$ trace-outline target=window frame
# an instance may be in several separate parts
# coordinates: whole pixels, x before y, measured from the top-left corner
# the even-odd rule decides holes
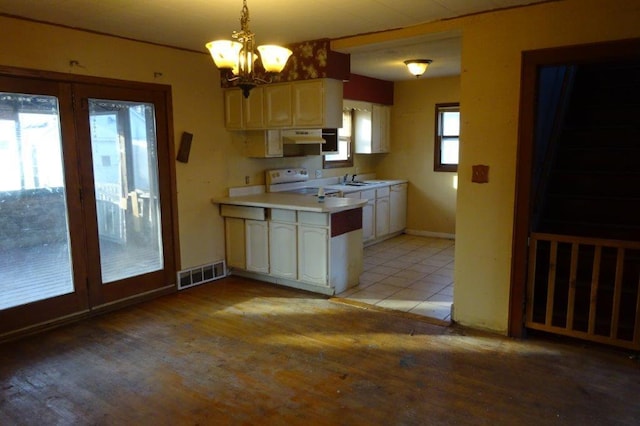
[[[442,146],[442,141],[453,137],[449,136],[443,135],[442,120],[442,114],[445,112],[460,112],[460,102],[452,102],[450,103],[439,103],[435,105],[435,117],[434,126],[435,130],[434,141],[434,171],[441,172],[458,172],[458,164],[449,164],[441,162]],[[460,132],[458,128],[458,133],[457,137],[458,141],[458,148],[460,145]]]
[[[352,119],[348,122],[352,125],[349,134],[351,136],[341,136],[338,130],[338,142],[337,140],[338,148],[340,145],[340,141],[347,141],[348,152],[348,156],[346,160],[327,160],[326,155],[322,155],[322,169],[344,168],[353,167],[354,163],[353,131],[353,110],[352,109],[348,110],[344,110],[343,113],[348,113]]]

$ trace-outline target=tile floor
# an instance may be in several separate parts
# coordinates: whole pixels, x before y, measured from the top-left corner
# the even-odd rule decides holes
[[[391,309],[417,314],[450,322],[451,307],[453,299],[454,240],[415,236],[405,234],[365,248],[364,253],[364,272],[360,278],[360,284],[337,295],[347,299]]]

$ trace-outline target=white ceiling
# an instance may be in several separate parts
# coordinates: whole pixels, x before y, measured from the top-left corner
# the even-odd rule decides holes
[[[205,52],[204,44],[212,39],[229,38],[232,30],[238,30],[242,0],[0,0],[0,13],[166,45]],[[251,30],[255,33],[257,44],[284,44],[324,38],[337,38],[410,26],[484,11],[530,4],[549,0],[248,0]],[[352,72],[393,81],[413,78],[404,67],[402,61],[411,57],[426,58],[435,60],[424,77],[460,74],[460,34],[449,33],[432,35],[395,42],[372,45],[348,50],[352,55]]]

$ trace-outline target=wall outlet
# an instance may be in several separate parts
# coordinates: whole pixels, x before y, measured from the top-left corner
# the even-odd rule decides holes
[[[250,176],[246,175],[248,176],[245,176],[245,184],[248,184],[246,185],[250,184]]]
[[[319,170],[315,170],[315,178],[322,178],[322,170],[318,169]]]

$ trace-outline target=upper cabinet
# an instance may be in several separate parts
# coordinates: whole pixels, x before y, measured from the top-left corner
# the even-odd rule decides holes
[[[353,110],[353,123],[355,147],[355,153],[360,154],[389,153],[390,149],[390,106],[369,103],[358,101],[344,100],[344,108]]]
[[[225,123],[225,127],[230,130],[240,130],[244,128],[243,115],[243,97],[241,89],[229,90],[224,91],[224,103]]]
[[[225,101],[225,127],[229,130],[293,128],[340,128],[342,123],[342,81],[331,79],[316,79],[264,85],[253,89],[248,99],[243,98],[240,89],[228,89],[224,91]]]
[[[272,84],[274,85],[263,86],[265,93],[265,106],[264,110],[265,114],[265,123],[267,128],[284,128],[291,127],[293,122],[291,102],[292,92],[292,88],[290,84]]]
[[[264,129],[263,106],[264,92],[263,87],[257,87],[253,89],[249,98],[243,98],[244,107],[242,113],[244,127],[248,129]]]

